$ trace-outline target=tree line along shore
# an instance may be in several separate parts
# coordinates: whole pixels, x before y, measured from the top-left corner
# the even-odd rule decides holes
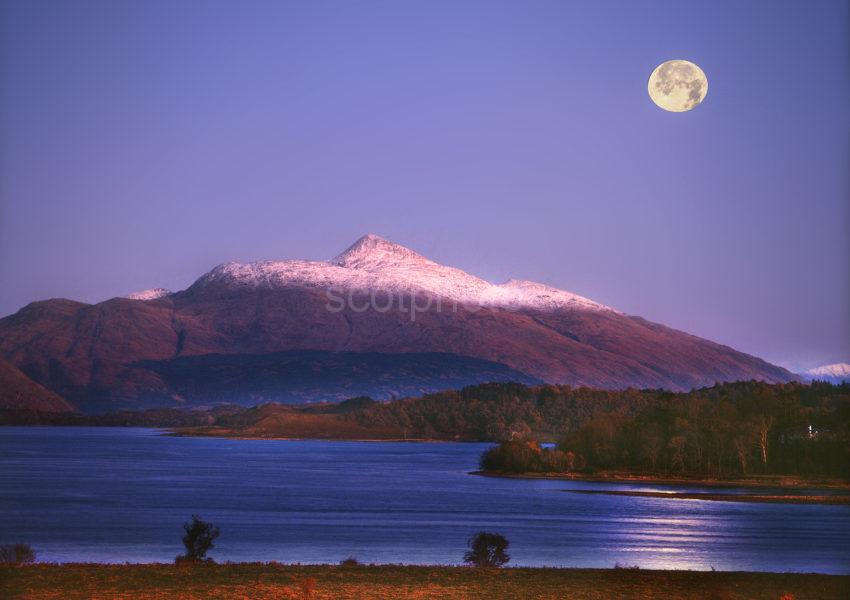
[[[482,471],[505,474],[565,474],[573,477],[621,479],[634,478],[775,485],[845,485],[850,477],[850,384],[809,383],[770,384],[753,381],[730,383],[679,393],[662,390],[602,390],[564,386],[528,386],[511,383],[493,383],[382,403],[362,396],[337,403],[299,405],[266,404],[253,407],[220,406],[201,411],[163,409],[96,416],[0,411],[0,424],[127,425],[171,428],[176,434],[248,438],[484,441],[501,443],[482,458]]]

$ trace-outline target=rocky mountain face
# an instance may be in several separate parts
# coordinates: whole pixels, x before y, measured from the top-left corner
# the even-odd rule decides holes
[[[27,409],[45,412],[68,412],[73,411],[74,407],[61,397],[30,379],[16,367],[7,361],[0,359],[0,409]]]
[[[457,389],[481,383],[498,382],[518,382],[530,385],[543,383],[537,379],[495,362],[447,353],[406,353],[394,354],[363,352],[334,352],[308,350],[252,354],[210,354],[180,357],[163,361],[146,361],[136,366],[153,371],[181,398],[202,399],[207,403],[217,404],[234,403],[249,407],[271,400],[288,403],[303,403],[317,400],[336,402],[363,396],[382,399],[421,396],[435,389]]]
[[[386,398],[412,391],[429,392],[489,380],[525,380],[609,388],[663,388],[682,390],[727,381],[755,379],[781,383],[795,378],[790,372],[733,349],[623,313],[573,293],[522,280],[495,285],[456,269],[435,263],[406,248],[370,234],[331,261],[289,261],[221,264],[183,291],[113,299],[93,305],[60,299],[35,302],[0,321],[0,355],[31,379],[88,412],[142,407],[206,405],[224,400],[216,390],[242,391],[246,401],[297,401],[334,399],[350,390]]]

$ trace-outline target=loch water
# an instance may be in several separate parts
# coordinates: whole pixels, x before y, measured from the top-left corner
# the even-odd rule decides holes
[[[850,510],[849,506],[723,502],[566,493],[566,489],[594,489],[747,492],[739,489],[507,479],[470,475],[487,444],[245,440],[169,436],[154,428],[0,427],[0,543],[30,543],[42,561],[171,562],[181,551],[182,524],[195,514],[220,526],[221,534],[211,555],[217,560],[334,563],[352,555],[364,563],[460,564],[469,537],[479,530],[496,531],[510,539],[511,564],[533,566],[612,567],[616,564],[654,568],[850,573]]]

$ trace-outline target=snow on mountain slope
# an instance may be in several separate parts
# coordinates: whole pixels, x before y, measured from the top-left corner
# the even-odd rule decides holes
[[[153,288],[128,294],[123,298],[129,299],[146,301],[160,298],[171,295],[171,291],[164,288]]]
[[[835,364],[825,365],[805,371],[805,375],[812,379],[826,380],[838,382],[843,380],[850,381],[850,364],[844,363],[837,363]]]
[[[438,264],[409,249],[369,233],[361,238],[345,251],[330,261],[285,260],[281,261],[264,261],[245,264],[232,262],[219,265],[199,279],[192,287],[201,288],[215,284],[266,288],[285,287],[304,287],[399,294],[419,294],[444,298],[457,303],[474,306],[490,306],[515,309],[528,308],[551,310],[564,308],[613,311],[613,309],[576,294],[530,281],[511,280],[501,285],[495,285],[458,269]]]
[[[421,390],[444,389],[447,382],[492,380],[497,373],[456,357],[471,358],[545,382],[610,389],[641,388],[687,390],[724,381],[758,380],[781,383],[797,379],[791,372],[733,349],[636,317],[631,317],[565,291],[532,282],[513,280],[497,286],[457,269],[443,266],[380,238],[367,236],[333,260],[231,263],[214,268],[186,290],[169,296],[167,300],[110,300],[92,305],[60,299],[30,303],[14,314],[0,319],[0,356],[34,382],[67,399],[83,412],[176,405],[208,378],[204,371],[170,362],[184,357],[231,356],[221,376],[254,390],[286,372],[309,388],[309,399],[326,400],[339,379],[349,380],[352,372],[335,354],[348,351],[370,366],[386,391],[405,381]],[[326,352],[324,367],[280,370],[268,359],[279,352]],[[399,356],[414,353],[448,356],[432,369],[411,371]],[[371,311],[360,293],[346,304],[346,290],[377,292]],[[15,373],[0,371],[0,390],[14,383]],[[474,312],[467,303],[491,305],[492,309]],[[424,301],[425,294],[440,297],[440,303]],[[142,298],[158,296],[159,292],[135,295]],[[376,363],[375,355],[388,357],[385,362]],[[336,298],[325,293],[337,286]],[[280,394],[266,399],[288,400]],[[450,299],[460,300],[455,311]]]

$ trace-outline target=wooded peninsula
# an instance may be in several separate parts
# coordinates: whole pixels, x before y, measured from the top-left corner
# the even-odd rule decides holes
[[[683,479],[761,479],[771,482],[847,481],[850,473],[850,385],[736,382],[680,393],[658,390],[602,390],[549,385],[532,387],[510,383],[494,383],[386,402],[360,397],[337,403],[296,405],[266,404],[255,407],[221,406],[206,410],[163,409],[94,416],[16,411],[0,411],[0,424],[147,426],[170,428],[178,435],[289,439],[483,441],[501,443],[482,456],[482,471],[503,474],[565,474],[586,479],[593,477]]]

